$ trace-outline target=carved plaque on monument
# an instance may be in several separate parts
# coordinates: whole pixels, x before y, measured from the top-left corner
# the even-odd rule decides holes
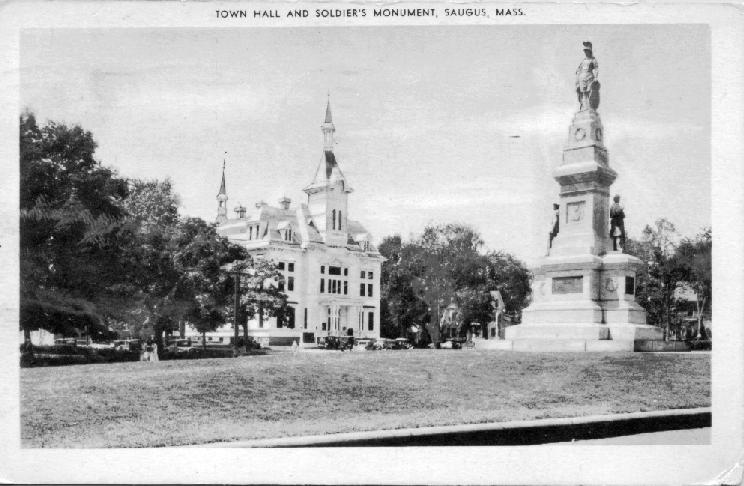
[[[552,280],[552,293],[556,294],[579,293],[583,293],[583,276],[571,276],[567,277],[554,277]]]
[[[584,213],[585,201],[578,201],[567,203],[567,223],[575,223],[580,222],[583,218]]]

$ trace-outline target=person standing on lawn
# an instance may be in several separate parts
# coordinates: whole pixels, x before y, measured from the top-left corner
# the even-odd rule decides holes
[[[157,352],[157,346],[154,341],[154,339],[150,336],[144,344],[144,352],[143,361],[147,361],[149,362],[154,361],[158,361]]]

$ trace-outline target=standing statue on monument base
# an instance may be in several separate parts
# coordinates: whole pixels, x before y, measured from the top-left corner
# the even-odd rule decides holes
[[[586,57],[581,62],[576,71],[576,89],[578,100],[580,104],[580,112],[589,109],[595,110],[598,108],[600,99],[599,94],[600,84],[598,80],[598,62],[593,56],[591,42],[583,42],[583,50]]]
[[[620,195],[615,195],[613,198],[614,203],[610,209],[610,234],[613,244],[613,251],[622,251],[625,246],[625,241],[626,235],[624,225],[624,220],[625,216],[624,212],[624,208],[620,203]]]
[[[553,239],[556,237],[559,231],[559,223],[560,219],[559,208],[559,204],[553,202],[553,215],[551,223],[551,228],[549,234],[548,255],[552,245]]]

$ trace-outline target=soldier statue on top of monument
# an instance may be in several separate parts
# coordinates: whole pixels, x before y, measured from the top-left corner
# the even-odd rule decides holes
[[[592,42],[583,42],[583,50],[586,57],[581,62],[576,71],[576,89],[578,100],[580,104],[580,111],[589,109],[596,110],[599,105],[599,94],[600,84],[598,80],[598,63],[592,52]]]

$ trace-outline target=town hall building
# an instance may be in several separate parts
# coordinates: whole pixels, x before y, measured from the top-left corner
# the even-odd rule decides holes
[[[260,201],[250,213],[241,205],[234,209],[236,217],[228,218],[224,167],[218,197],[217,232],[234,243],[244,246],[253,257],[274,260],[285,277],[280,288],[286,293],[291,310],[285,323],[277,323],[277,318],[265,318],[261,324],[257,318],[248,322],[248,335],[265,345],[311,344],[329,336],[352,336],[356,338],[380,338],[380,274],[383,258],[372,243],[370,235],[362,224],[350,217],[347,201],[352,191],[340,167],[334,151],[334,127],[329,101],[322,126],[323,150],[313,181],[303,189],[308,201],[292,208],[290,199],[283,197],[276,207]]]

